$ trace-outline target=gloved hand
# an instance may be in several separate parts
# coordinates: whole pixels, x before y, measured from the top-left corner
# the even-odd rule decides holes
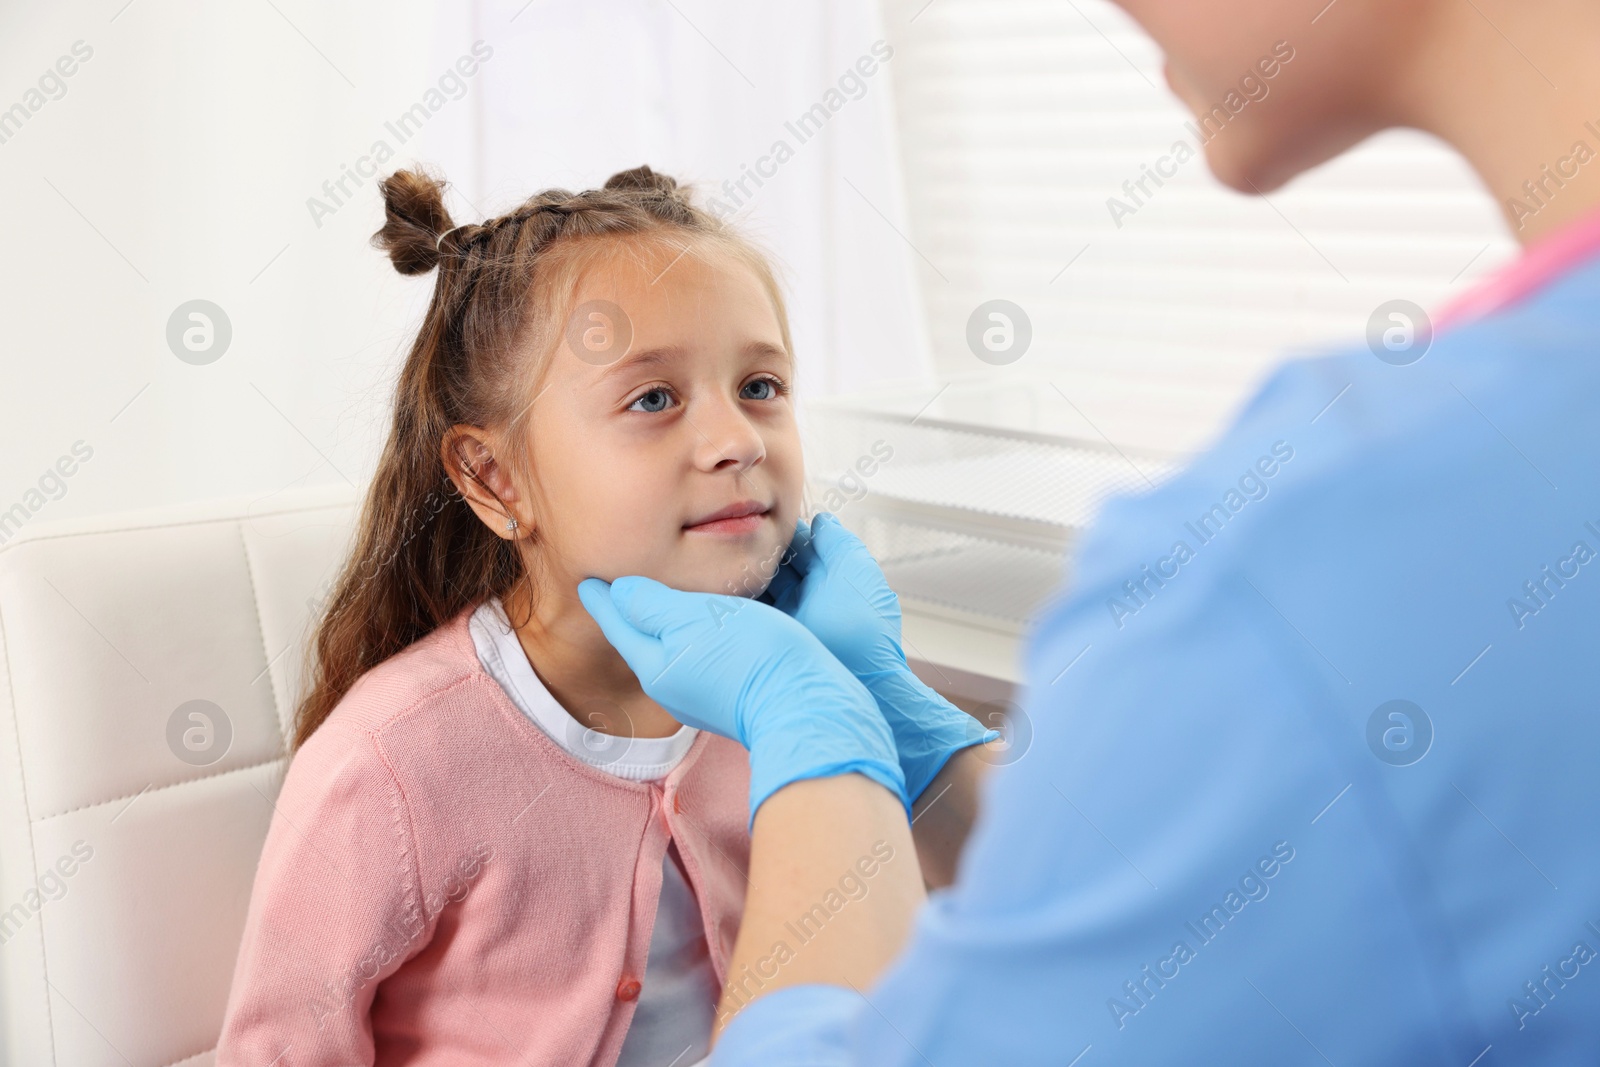
[[[781,564],[761,599],[796,618],[869,689],[893,734],[910,801],[914,802],[957,750],[1002,737],[937,694],[910,671],[901,644],[901,612],[898,600],[866,546],[830,513],[819,513],[810,526],[799,520],[791,557]]]
[[[679,591],[644,576],[624,576],[611,583],[593,577],[577,586],[582,603],[640,680],[645,693],[683,723],[738,740],[750,753],[750,825],[760,804],[775,791],[796,780],[860,772],[895,792],[910,813],[893,737],[870,693],[802,624],[777,609],[744,597]]]

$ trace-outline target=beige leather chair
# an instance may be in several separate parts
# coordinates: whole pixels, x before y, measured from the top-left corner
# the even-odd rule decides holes
[[[33,518],[0,548],[0,1067],[197,1067],[212,1063],[257,862],[287,761],[287,743],[311,618],[348,548],[357,493],[341,486],[72,522]]]
[[[255,871],[287,760],[287,746],[309,627],[349,547],[358,495],[342,486],[70,522],[30,521],[0,548],[0,1067],[208,1067],[212,1064]],[[940,662],[911,661],[919,676],[967,709],[1012,697],[1013,640],[906,613],[907,647]]]

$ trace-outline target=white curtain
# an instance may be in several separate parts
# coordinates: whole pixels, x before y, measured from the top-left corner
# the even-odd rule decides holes
[[[544,187],[588,188],[614,172],[643,163],[695,185],[715,210],[729,212],[740,227],[772,252],[786,287],[797,354],[799,397],[847,392],[891,381],[925,385],[932,380],[932,363],[916,292],[895,139],[890,66],[895,62],[876,4],[845,0],[779,5],[720,0],[595,0],[581,5],[551,0],[479,0],[470,6],[440,8],[458,24],[438,37],[438,65],[476,38],[492,41],[495,55],[482,67],[473,121],[450,126],[450,141],[438,145],[439,161],[461,188],[468,220],[500,212]]]

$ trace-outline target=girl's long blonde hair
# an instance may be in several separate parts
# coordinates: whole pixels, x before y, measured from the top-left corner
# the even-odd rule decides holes
[[[308,693],[297,707],[291,751],[298,751],[363,673],[489,595],[504,596],[523,579],[530,579],[522,544],[537,548],[537,529],[521,542],[499,537],[471,510],[445,469],[441,452],[445,433],[456,424],[502,429],[512,454],[497,457],[523,486],[532,463],[523,446],[536,387],[556,347],[581,270],[600,252],[638,251],[659,241],[686,254],[713,246],[734,253],[750,265],[771,295],[786,348],[794,355],[782,295],[766,256],[715,216],[697,206],[676,180],[643,166],[614,174],[600,189],[574,193],[559,188],[540,192],[504,216],[456,227],[442,201],[446,182],[421,170],[399,170],[379,183],[386,203],[386,223],[372,238],[403,275],[439,269],[430,304],[398,378],[391,430],[360,512],[353,549],[334,585],[307,651]]]

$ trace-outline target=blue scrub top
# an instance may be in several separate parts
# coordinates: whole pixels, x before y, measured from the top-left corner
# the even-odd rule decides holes
[[[1045,607],[1025,646],[1026,682],[1016,761],[992,771],[955,886],[931,894],[902,958],[866,993],[816,983],[780,990],[745,1007],[724,1032],[713,1065],[752,1065],[1305,1064],[1471,1067],[1594,1062],[1600,1051],[1600,262],[1593,254],[1518,304],[1441,333],[1420,361],[1395,366],[1362,349],[1282,366],[1213,449],[1156,492],[1110,501],[1082,546],[1074,588]]]

